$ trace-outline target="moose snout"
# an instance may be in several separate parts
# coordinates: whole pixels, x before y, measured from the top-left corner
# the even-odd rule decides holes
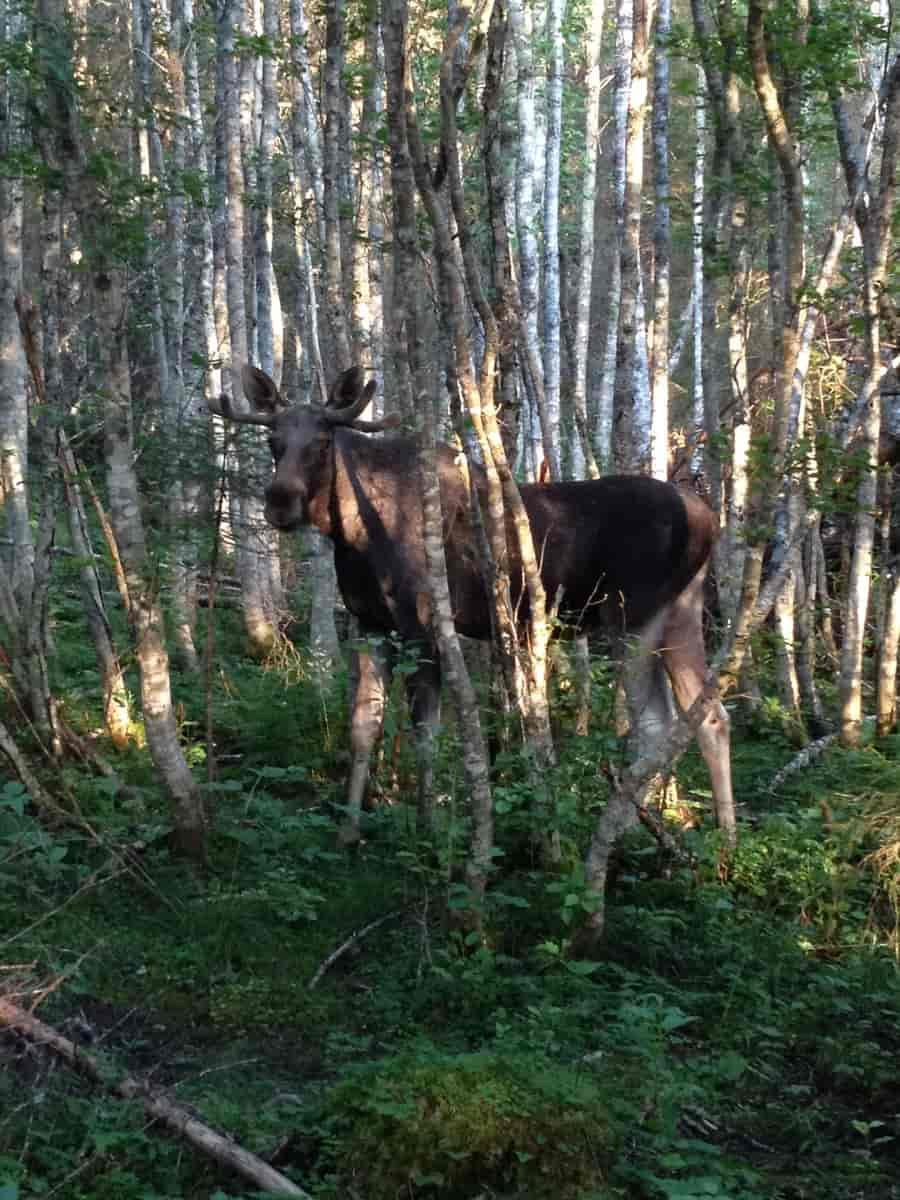
[[[289,531],[302,524],[305,520],[306,498],[306,491],[301,485],[276,479],[267,490],[265,496],[265,519],[277,529]]]

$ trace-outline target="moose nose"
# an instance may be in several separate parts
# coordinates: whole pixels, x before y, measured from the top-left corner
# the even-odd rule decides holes
[[[305,503],[305,490],[300,486],[276,480],[266,491],[265,517],[267,521],[277,528],[289,529],[303,522]]]

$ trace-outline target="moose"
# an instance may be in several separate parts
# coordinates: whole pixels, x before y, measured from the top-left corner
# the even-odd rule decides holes
[[[416,437],[393,433],[379,439],[364,435],[395,428],[396,418],[368,421],[360,419],[376,388],[357,366],[344,372],[333,385],[326,405],[286,405],[268,374],[245,363],[241,381],[252,411],[236,413],[225,399],[211,408],[228,420],[267,427],[275,474],[265,493],[265,519],[280,532],[311,524],[332,541],[337,580],[345,605],[358,620],[366,649],[359,651],[351,717],[351,760],[343,841],[357,841],[372,749],[381,734],[397,639],[420,649],[414,668],[406,678],[415,735],[420,813],[427,817],[432,786],[432,741],[440,718],[440,664],[431,628]],[[558,619],[580,630],[605,629],[629,654],[626,689],[630,718],[643,745],[663,738],[675,719],[666,674],[680,710],[687,711],[703,688],[707,670],[702,625],[704,579],[717,530],[714,514],[695,493],[642,475],[613,475],[590,481],[522,485],[520,489],[540,558],[542,579],[548,598],[559,598]],[[477,467],[467,476],[454,449],[444,445],[438,455],[448,579],[458,633],[481,640],[491,637],[491,616],[473,523],[470,483],[482,494],[486,481]],[[696,733],[709,772],[717,818],[727,828],[733,823],[728,715],[717,701]],[[516,604],[525,599],[515,537],[510,539],[510,576]]]

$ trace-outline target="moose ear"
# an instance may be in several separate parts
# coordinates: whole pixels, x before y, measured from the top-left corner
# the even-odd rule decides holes
[[[277,387],[272,379],[263,371],[245,362],[241,370],[242,385],[245,395],[254,410],[273,413],[284,407]]]
[[[344,408],[355,403],[359,397],[362,389],[364,376],[362,369],[358,366],[353,366],[342,373],[332,386],[328,401],[328,408]]]

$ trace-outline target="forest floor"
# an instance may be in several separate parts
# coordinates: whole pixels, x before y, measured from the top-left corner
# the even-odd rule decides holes
[[[709,824],[679,832],[695,863],[676,868],[643,831],[629,837],[616,865],[602,952],[595,963],[569,960],[567,944],[588,902],[578,862],[608,785],[599,764],[618,749],[607,731],[566,742],[555,791],[567,862],[550,875],[535,858],[527,791],[514,759],[497,766],[498,864],[480,938],[462,936],[447,918],[461,897],[455,869],[466,841],[458,755],[448,732],[440,760],[445,822],[439,846],[416,843],[404,803],[386,804],[368,817],[364,843],[351,857],[335,848],[344,728],[341,697],[309,687],[286,690],[278,673],[235,669],[216,701],[221,777],[210,797],[213,830],[208,871],[198,873],[165,852],[165,815],[142,752],[124,761],[117,786],[70,771],[67,782],[99,837],[45,828],[33,818],[16,784],[0,782],[0,988],[102,1061],[112,1082],[128,1074],[146,1079],[269,1161],[317,1198],[475,1197],[790,1200],[900,1199],[900,974],[897,961],[897,869],[870,859],[896,828],[900,782],[900,738],[850,752],[834,748],[771,792],[770,781],[795,752],[772,713],[735,733],[735,776],[742,817],[741,845],[726,870]],[[149,1124],[142,1110],[83,1080],[44,1049],[8,1034],[0,1039],[0,1199],[133,1200],[251,1196],[235,1177]],[[691,757],[679,772],[689,813],[703,812],[706,779]],[[184,685],[185,739],[201,716]],[[352,934],[383,918],[321,970]]]

